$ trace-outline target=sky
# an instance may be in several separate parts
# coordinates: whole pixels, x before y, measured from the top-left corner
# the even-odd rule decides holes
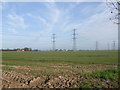
[[[99,50],[108,49],[108,43],[110,47],[111,50],[113,47],[113,41],[117,42],[116,43],[116,47],[117,49],[118,35],[118,29],[117,25],[110,21],[109,18],[113,16],[112,15],[109,8],[106,4],[105,2],[5,2],[1,4],[0,5],[0,9],[2,12],[2,32],[0,32],[2,36],[2,48],[12,48],[10,49],[16,48],[20,48],[29,47],[33,49],[47,50],[51,50],[52,48],[52,33],[56,34],[56,49],[72,49],[73,47],[73,29],[76,29],[76,46],[77,50],[94,50],[96,45],[96,41],[98,41],[98,48]]]

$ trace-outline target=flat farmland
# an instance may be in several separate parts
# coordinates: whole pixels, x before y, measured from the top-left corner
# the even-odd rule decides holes
[[[13,51],[3,51],[2,54],[2,58],[3,82],[3,88],[9,87],[10,88],[73,88],[77,87],[82,88],[117,88],[118,86],[118,71],[117,67],[118,61],[118,51],[114,50],[109,50],[111,51],[25,51],[21,52]]]

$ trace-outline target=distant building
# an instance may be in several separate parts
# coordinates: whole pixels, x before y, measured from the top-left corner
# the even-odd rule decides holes
[[[20,51],[26,51],[23,49],[17,49],[19,50],[15,50],[19,52]]]

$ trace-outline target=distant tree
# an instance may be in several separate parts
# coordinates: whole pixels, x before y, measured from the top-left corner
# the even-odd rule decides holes
[[[20,48],[16,48],[18,49],[13,49],[16,50],[20,50]]]
[[[32,48],[29,48],[29,51],[32,51]]]
[[[24,50],[25,51],[29,51],[29,48],[25,47]]]
[[[38,51],[38,49],[34,49],[33,51]]]
[[[11,49],[7,48],[6,50],[9,51]]]
[[[25,47],[24,50],[25,51],[32,51],[32,48]]]
[[[120,18],[120,0],[106,0],[107,2],[108,7],[110,8],[110,13],[114,16],[110,17],[110,20],[116,24],[120,24],[120,20],[119,22]]]

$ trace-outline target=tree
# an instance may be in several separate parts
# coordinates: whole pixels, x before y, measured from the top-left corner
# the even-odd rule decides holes
[[[29,51],[32,51],[32,48],[29,48]]]
[[[25,47],[24,50],[25,51],[29,51],[29,48]]]
[[[108,7],[110,8],[110,12],[112,15],[113,16],[109,19],[116,24],[120,24],[120,0],[106,0],[107,2]]]

